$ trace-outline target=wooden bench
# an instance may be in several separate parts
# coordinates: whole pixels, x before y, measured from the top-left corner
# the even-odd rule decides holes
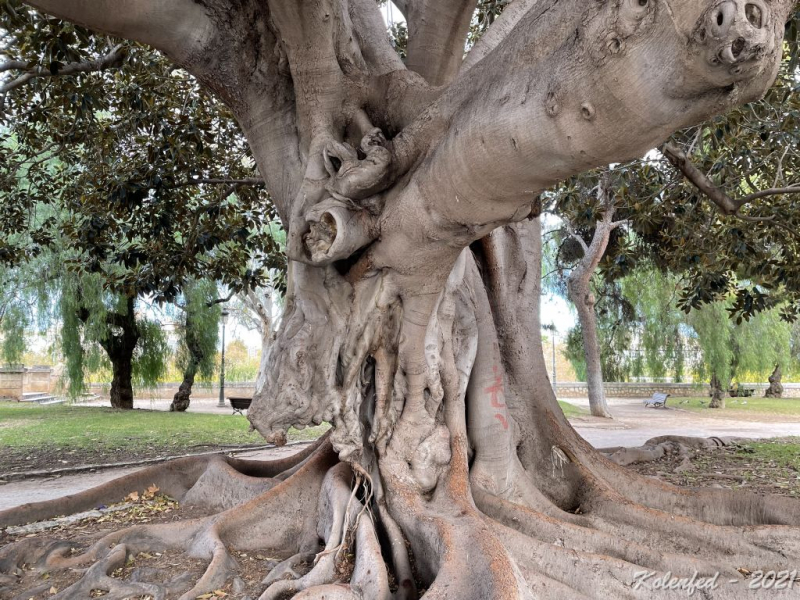
[[[248,410],[250,406],[252,401],[252,397],[229,397],[228,399],[233,409],[233,414],[239,413],[239,414],[244,416],[244,413],[241,411]]]
[[[658,408],[662,408],[666,406],[667,399],[669,396],[669,394],[655,392],[651,398],[644,399],[644,404],[646,407],[651,406]]]

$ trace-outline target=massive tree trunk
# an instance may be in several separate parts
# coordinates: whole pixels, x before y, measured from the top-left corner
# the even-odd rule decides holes
[[[261,599],[414,599],[422,588],[426,599],[669,598],[672,593],[635,583],[642,573],[742,577],[737,569],[792,569],[800,555],[797,530],[800,508],[794,501],[719,491],[686,492],[636,475],[606,460],[575,433],[558,407],[544,369],[538,308],[541,251],[535,201],[542,190],[574,172],[643,154],[675,130],[762,94],[775,76],[789,1],[627,0],[616,2],[517,0],[523,8],[496,22],[502,33],[475,47],[471,65],[458,70],[466,31],[464,14],[476,1],[409,0],[402,3],[413,21],[408,54],[419,73],[407,69],[390,46],[374,0],[167,1],[136,0],[122,10],[109,1],[35,0],[31,4],[100,29],[154,44],[191,71],[227,102],[243,127],[288,232],[289,273],[285,315],[270,351],[266,379],[247,417],[266,439],[283,444],[287,428],[332,421],[333,432],[298,464],[255,466],[230,460],[188,465],[172,492],[187,501],[225,510],[250,497],[249,504],[179,528],[138,527],[113,534],[86,552],[67,557],[60,548],[35,551],[24,540],[5,561],[70,566],[101,560],[63,599],[101,584],[119,597],[144,584],[103,579],[127,554],[148,547],[181,547],[210,561],[207,573],[182,599],[215,589],[237,569],[228,548],[264,549],[290,557],[267,576]],[[65,508],[55,503],[0,515],[2,523]],[[70,509],[121,489],[121,484],[69,499]],[[746,597],[745,582],[708,592],[711,598]],[[147,475],[166,482],[165,467]]]
[[[112,379],[110,393],[110,400],[112,407],[122,409],[133,409],[132,365],[134,352],[140,336],[136,322],[134,310],[135,298],[127,298],[127,310],[126,314],[114,313],[109,313],[107,317],[108,325],[108,335],[100,342],[107,354],[112,366]]]

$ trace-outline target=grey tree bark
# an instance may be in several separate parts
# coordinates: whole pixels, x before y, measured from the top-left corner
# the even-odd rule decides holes
[[[537,217],[539,193],[569,174],[641,155],[678,129],[761,95],[776,76],[785,19],[795,3],[787,0],[622,0],[611,2],[538,0],[502,22],[506,28],[481,46],[482,57],[465,66],[462,60],[467,16],[475,0],[409,0],[401,4],[413,23],[407,67],[390,46],[374,0],[246,0],[233,4],[219,0],[133,0],[122,9],[110,0],[30,0],[33,6],[109,33],[151,43],[190,71],[228,104],[242,126],[288,233],[289,277],[285,313],[270,352],[264,387],[255,398],[248,419],[267,440],[284,443],[286,429],[329,421],[333,432],[297,462],[258,466],[232,461],[194,461],[171,487],[177,498],[225,511],[178,527],[139,527],[111,534],[86,552],[70,555],[23,540],[0,557],[0,564],[36,563],[65,568],[99,561],[63,599],[101,584],[122,598],[134,583],[103,580],[129,552],[152,547],[180,547],[210,562],[205,575],[180,597],[187,600],[216,588],[237,570],[228,548],[268,550],[289,558],[268,575],[261,598],[360,599],[417,598],[423,588],[425,599],[668,598],[671,592],[633,587],[637,570],[742,577],[733,567],[791,569],[800,555],[797,532],[800,507],[790,500],[710,491],[685,492],[638,476],[608,461],[578,436],[563,416],[546,378],[538,312],[541,248]],[[65,508],[56,503],[0,514],[0,524]],[[129,480],[65,500],[71,508],[119,491]],[[747,597],[744,584],[711,592],[711,598]],[[165,482],[168,466],[147,475]]]

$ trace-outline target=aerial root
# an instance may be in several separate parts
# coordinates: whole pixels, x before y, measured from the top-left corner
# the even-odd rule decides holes
[[[377,600],[387,600],[391,597],[386,569],[381,556],[381,552],[373,522],[367,509],[371,496],[371,486],[363,473],[355,473],[355,484],[351,485],[354,475],[350,468],[343,463],[331,468],[325,478],[319,500],[317,532],[320,538],[326,540],[324,549],[315,555],[297,554],[277,566],[263,582],[268,586],[258,600],[276,600],[290,594],[294,597],[323,598],[331,597],[340,598],[366,598]],[[362,488],[366,492],[363,504],[356,496]],[[300,576],[300,567],[314,565]],[[355,560],[350,552],[355,549]],[[341,583],[349,579],[349,584]],[[293,596],[302,592],[303,596]]]
[[[417,600],[418,594],[416,584],[411,566],[405,538],[399,526],[391,516],[383,500],[377,502],[380,520],[390,547],[393,568],[398,588],[394,595],[395,600]]]

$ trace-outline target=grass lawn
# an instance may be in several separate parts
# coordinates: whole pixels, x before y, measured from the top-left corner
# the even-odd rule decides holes
[[[751,397],[747,398],[725,398],[725,409],[708,409],[709,397],[696,398],[669,398],[668,405],[679,408],[699,411],[703,410],[713,413],[723,414],[727,411],[744,411],[754,413],[762,413],[778,415],[791,415],[800,416],[800,398],[788,398],[784,399]]]
[[[586,410],[568,402],[559,400],[558,402],[562,409],[566,417],[569,418],[589,415],[590,413]]]
[[[33,460],[51,456],[54,451],[64,459],[71,453],[91,462],[112,462],[129,460],[137,456],[151,456],[155,454],[178,454],[205,451],[210,446],[241,446],[265,444],[263,438],[257,432],[248,432],[249,422],[242,416],[138,410],[125,411],[108,408],[64,405],[43,406],[0,401],[0,446],[9,452],[34,454]],[[289,441],[316,439],[328,426],[321,426],[300,431],[290,430]],[[73,462],[68,460],[58,460],[62,463]]]

